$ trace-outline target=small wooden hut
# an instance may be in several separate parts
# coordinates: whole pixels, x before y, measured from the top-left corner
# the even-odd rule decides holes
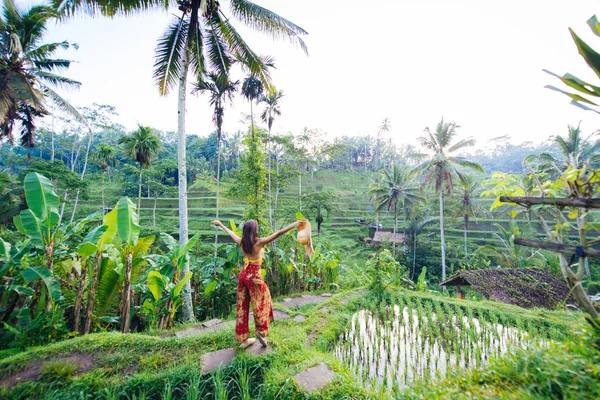
[[[376,231],[372,239],[368,237],[364,239],[365,243],[370,244],[374,247],[377,247],[381,245],[381,243],[399,244],[403,244],[405,239],[403,233],[397,233],[381,231]]]
[[[565,283],[539,268],[520,268],[514,269],[466,270],[460,272],[440,284],[440,286],[456,286],[459,297],[462,293],[461,287],[469,286],[475,291],[482,294],[485,298],[526,308],[532,308],[536,307],[554,309],[562,302],[575,303],[569,293],[569,288]]]

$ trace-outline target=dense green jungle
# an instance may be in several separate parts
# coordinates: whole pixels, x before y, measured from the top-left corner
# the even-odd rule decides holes
[[[76,108],[59,95],[60,89],[80,84],[62,75],[71,62],[55,57],[55,51],[72,47],[69,42],[45,43],[46,23],[82,12],[107,15],[145,11],[145,2],[60,1],[21,10],[12,0],[4,0],[0,28],[0,399],[499,399],[600,399],[600,217],[600,131],[584,132],[578,124],[555,129],[561,133],[542,143],[514,143],[507,137],[497,138],[483,150],[473,150],[476,140],[462,135],[459,124],[445,118],[423,130],[417,145],[398,145],[388,134],[394,122],[387,118],[369,134],[331,137],[316,127],[288,133],[275,132],[272,124],[284,111],[285,97],[269,76],[272,60],[252,53],[215,1],[179,1],[179,15],[157,44],[155,74],[160,91],[175,91],[187,75],[197,94],[209,96],[215,130],[203,134],[163,131],[141,124],[131,131],[118,123],[119,109],[98,103]],[[310,222],[313,251],[300,243],[295,228],[267,244],[260,271],[272,295],[275,318],[268,330],[268,344],[239,348],[235,335],[238,276],[246,266],[241,249],[228,233],[211,223],[218,219],[238,237],[246,220],[257,220],[261,238],[303,219]],[[250,2],[231,0],[231,15],[257,30],[284,36],[304,48],[302,27]],[[558,77],[572,92],[554,87],[585,109],[593,111],[600,89],[567,74]],[[222,128],[228,105],[238,94],[249,102],[244,131],[226,132]],[[591,69],[600,77],[600,55],[573,33],[575,44]],[[230,79],[230,69],[240,67],[248,75],[241,83]],[[593,17],[588,24],[597,35],[600,26]],[[199,51],[195,29],[205,40]],[[179,97],[180,110],[185,110],[185,96]],[[250,317],[250,334],[258,336]]]

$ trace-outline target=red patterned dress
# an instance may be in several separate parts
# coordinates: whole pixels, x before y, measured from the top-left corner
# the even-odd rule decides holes
[[[262,259],[256,260],[248,260],[241,271],[238,279],[238,283],[236,307],[236,340],[243,343],[248,337],[249,329],[248,325],[249,315],[249,305],[252,304],[256,330],[260,332],[266,337],[269,323],[273,321],[273,310],[270,292],[260,273]]]

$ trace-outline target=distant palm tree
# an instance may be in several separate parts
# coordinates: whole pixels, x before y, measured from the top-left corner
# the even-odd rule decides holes
[[[408,205],[413,206],[419,202],[426,200],[418,194],[418,188],[414,187],[408,174],[397,165],[395,165],[389,170],[380,170],[377,181],[369,185],[368,196],[375,201],[375,213],[378,214],[385,210],[389,213],[392,210],[394,218],[394,226],[393,231],[394,235],[393,246],[393,253],[395,257],[398,210],[398,205],[403,211],[403,219],[404,239],[406,238],[406,210]],[[406,240],[402,240],[404,252],[406,252]]]
[[[98,165],[102,171],[102,177],[101,190],[103,213],[105,210],[105,197],[104,193],[105,183],[105,176],[108,170],[110,164],[116,163],[115,150],[112,146],[102,143],[98,147],[97,151],[92,155],[93,159]]]
[[[539,163],[539,169],[554,176],[560,175],[570,165],[576,166],[576,168],[582,168],[585,162],[589,162],[593,168],[600,166],[600,154],[597,153],[600,148],[600,138],[592,141],[591,138],[598,135],[598,130],[587,137],[583,137],[579,125],[576,127],[568,125],[568,135],[565,139],[561,136],[554,136],[552,141],[557,145],[559,152],[559,156],[557,157],[547,152],[530,156],[525,159],[526,163],[536,159]]]
[[[273,223],[272,210],[272,201],[271,178],[271,155],[269,151],[269,147],[272,130],[272,126],[276,116],[281,116],[280,102],[284,95],[282,90],[275,90],[263,97],[260,102],[265,103],[266,106],[261,115],[261,120],[267,124],[268,128],[268,133],[269,135],[266,141],[267,146],[268,174],[268,192],[269,222],[271,226],[271,229],[276,229]]]
[[[469,176],[465,176],[466,180],[465,182],[461,182],[462,196],[454,214],[452,218],[462,217],[464,221],[463,231],[464,229],[464,247],[465,257],[468,257],[467,237],[467,233],[469,225],[469,219],[472,218],[476,220],[477,215],[483,215],[487,214],[487,209],[477,202],[478,197],[475,195],[478,189],[479,185],[478,183],[473,181]]]
[[[259,100],[263,94],[264,90],[264,84],[252,74],[244,80],[242,86],[241,93],[250,103],[251,115],[251,132],[252,138],[254,141],[254,129],[253,106],[253,102]]]
[[[425,128],[426,136],[418,138],[422,147],[432,152],[431,158],[414,167],[412,171],[413,174],[423,174],[423,184],[430,184],[439,196],[440,209],[439,209],[441,245],[442,269],[442,280],[446,280],[445,245],[444,216],[444,190],[449,194],[453,192],[455,184],[455,179],[458,178],[461,182],[466,183],[467,179],[458,167],[474,170],[483,173],[483,168],[477,163],[468,160],[462,157],[458,157],[450,156],[450,153],[475,145],[474,139],[463,139],[452,145],[457,134],[456,130],[460,127],[455,123],[444,123],[443,117],[433,132],[428,128]]]
[[[161,146],[161,142],[159,137],[153,133],[152,128],[144,126],[139,126],[138,130],[135,131],[128,135],[121,137],[118,142],[123,146],[123,151],[126,156],[136,161],[139,165],[139,172],[138,195],[137,210],[139,215],[141,211],[140,207],[142,184],[142,177],[143,169],[148,167],[152,164],[152,159],[159,151]]]
[[[238,81],[234,82],[229,81],[229,77],[212,72],[205,78],[197,83],[194,91],[201,93],[209,93],[210,97],[210,104],[213,108],[213,122],[217,129],[217,148],[216,199],[216,219],[219,219],[220,173],[221,149],[222,127],[224,115],[224,103],[227,101],[232,102],[234,93],[237,89]],[[218,234],[218,227],[215,227],[215,242],[214,255],[216,264]]]
[[[2,14],[0,18],[0,138],[14,142],[13,131],[16,125],[20,125],[20,144],[27,148],[35,148],[35,118],[49,114],[45,100],[50,100],[61,110],[72,114],[82,121],[80,113],[55,91],[56,88],[70,89],[79,87],[80,83],[65,77],[58,73],[69,68],[71,61],[54,57],[57,51],[78,46],[65,41],[45,44],[41,43],[46,32],[47,23],[58,16],[53,8],[42,5],[34,6],[27,10],[19,9],[13,0],[3,0]]]

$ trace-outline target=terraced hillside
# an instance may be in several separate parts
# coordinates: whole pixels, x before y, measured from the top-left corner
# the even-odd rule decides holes
[[[302,195],[319,190],[329,190],[336,194],[335,205],[342,211],[326,217],[322,227],[322,236],[343,248],[355,248],[362,245],[364,238],[373,232],[356,221],[361,219],[367,223],[375,222],[374,209],[366,194],[372,176],[371,172],[337,172],[326,170],[302,177]],[[199,232],[207,238],[215,234],[210,222],[215,218],[216,206],[215,187],[213,182],[199,181],[189,187],[188,202],[190,235]],[[141,226],[148,231],[162,231],[177,235],[178,220],[178,200],[175,190],[172,195],[156,199],[156,228],[153,228],[154,223],[153,209],[155,205],[155,198],[141,198]],[[508,228],[512,220],[506,212],[494,212],[469,223],[468,246],[472,250],[488,243],[500,245],[500,241],[496,236],[498,229],[495,224]],[[277,215],[278,226],[289,223],[300,208],[298,197],[298,179],[293,179],[288,187],[279,194],[279,203]],[[224,221],[233,220],[238,224],[244,219],[246,207],[243,201],[228,197],[227,193],[233,182],[224,181],[221,186],[222,196],[220,202],[219,218]],[[464,242],[464,233],[461,218],[453,218],[452,202],[448,200],[445,221],[447,241],[462,246]],[[93,188],[89,199],[82,201],[77,215],[83,216],[100,209],[101,197],[98,188]],[[106,204],[114,204],[122,193],[118,186],[106,189]],[[439,224],[435,221],[426,228],[425,234],[431,234],[427,241],[438,241]],[[393,230],[393,219],[391,215],[380,215],[379,221],[387,232]],[[535,220],[530,223],[533,234],[543,238],[541,226]],[[437,195],[429,205],[432,217],[438,214]],[[493,198],[477,199],[487,210],[492,203]],[[524,214],[516,219],[520,227],[527,223]],[[314,216],[304,208],[300,210],[313,221]],[[403,223],[401,215],[398,222],[398,231],[403,232]],[[221,241],[230,241],[222,230],[219,234]],[[576,239],[574,231],[571,236]]]

